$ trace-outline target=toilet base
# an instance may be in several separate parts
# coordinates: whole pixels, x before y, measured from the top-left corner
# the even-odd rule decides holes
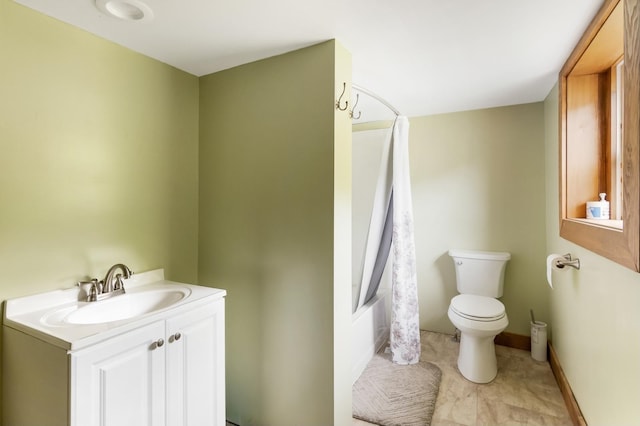
[[[473,382],[482,384],[491,382],[497,376],[497,362],[494,341],[495,335],[478,337],[473,335],[462,332],[461,334],[458,360],[457,364],[460,372],[466,379]]]

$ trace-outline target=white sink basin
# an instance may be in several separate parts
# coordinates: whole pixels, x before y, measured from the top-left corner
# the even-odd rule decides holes
[[[178,290],[155,290],[135,293],[128,293],[105,300],[97,302],[91,302],[83,307],[72,312],[65,317],[64,321],[70,324],[92,324],[109,322],[136,317],[162,309],[169,307],[181,300],[188,294],[184,291]]]
[[[171,307],[191,294],[189,288],[184,288],[173,286],[169,288],[155,288],[142,291],[126,293],[121,295],[117,295],[105,300],[94,302],[82,302],[72,306],[67,306],[49,313],[41,319],[44,324],[52,326],[75,325],[84,325],[106,323],[133,318]]]

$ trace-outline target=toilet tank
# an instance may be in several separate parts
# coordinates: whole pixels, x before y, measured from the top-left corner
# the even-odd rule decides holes
[[[470,294],[498,298],[503,295],[504,279],[504,274],[508,260],[510,259],[510,254],[505,252],[493,252],[450,249],[448,253],[453,259],[455,266],[457,289],[460,294]]]

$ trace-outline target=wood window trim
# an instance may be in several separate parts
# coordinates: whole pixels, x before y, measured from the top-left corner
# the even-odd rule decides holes
[[[640,88],[640,33],[639,28],[640,0],[606,0],[602,7],[587,29],[562,69],[559,76],[560,116],[560,236],[635,271],[640,273],[640,173],[638,169],[640,165],[640,115],[639,110]],[[619,2],[623,2],[624,16],[624,85],[623,182],[623,230],[616,229],[570,218],[567,213],[567,77],[583,55]]]

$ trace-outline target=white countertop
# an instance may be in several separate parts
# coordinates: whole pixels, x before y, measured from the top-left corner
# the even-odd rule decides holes
[[[79,287],[63,290],[57,290],[40,294],[7,300],[5,310],[3,325],[23,332],[69,351],[81,349],[106,339],[175,314],[185,312],[213,300],[224,298],[226,294],[225,290],[169,281],[165,280],[163,268],[133,275],[124,282],[127,293],[133,293],[162,288],[174,287],[189,291],[189,295],[169,307],[157,310],[137,317],[96,324],[59,324],[55,325],[43,320],[61,310],[79,308],[88,304],[102,302],[86,302]]]

